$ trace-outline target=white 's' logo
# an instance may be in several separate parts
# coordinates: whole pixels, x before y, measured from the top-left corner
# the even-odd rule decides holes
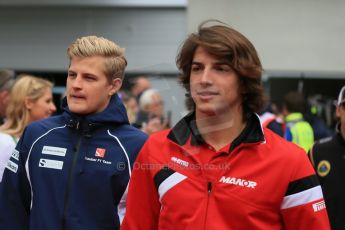
[[[228,177],[222,176],[219,182],[228,184],[232,184],[244,187],[246,187],[250,188],[255,189],[255,188],[257,184],[256,182],[242,179],[233,177]]]

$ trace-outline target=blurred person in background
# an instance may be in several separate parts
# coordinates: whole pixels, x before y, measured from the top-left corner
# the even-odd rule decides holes
[[[135,96],[133,95],[129,92],[125,91],[122,91],[120,92],[121,96],[121,100],[123,101],[124,105],[126,108],[128,119],[130,124],[134,124],[136,122],[136,118],[139,110],[139,106]]]
[[[313,96],[308,97],[308,104],[307,111],[304,115],[305,119],[309,122],[313,129],[314,135],[314,141],[320,140],[320,139],[331,136],[335,133],[333,129],[328,126],[328,125],[332,125],[331,124],[332,113],[331,112],[334,105],[333,103],[334,99],[331,99],[318,94]],[[330,115],[329,117],[327,116]]]
[[[149,89],[151,88],[151,84],[147,77],[143,76],[139,76],[129,81],[133,84],[131,84],[131,92],[136,98],[138,103],[141,96],[144,91]]]
[[[343,86],[339,94],[336,104],[336,117],[339,119],[336,127],[336,134],[327,138],[323,138],[315,143],[309,152],[310,159],[318,176],[324,195],[332,230],[345,230],[345,187],[344,183],[345,179],[345,86]]]
[[[285,136],[284,134],[285,139],[296,144],[305,150],[306,154],[314,143],[314,134],[312,126],[305,120],[303,114],[305,111],[306,105],[303,94],[295,91],[291,91],[284,96],[283,107],[283,111],[286,128],[285,129]]]
[[[15,81],[15,75],[14,71],[7,69],[0,69],[0,125],[3,124],[6,113],[6,110],[9,99],[10,91]]]
[[[199,28],[198,32],[190,34],[182,45],[176,60],[181,74],[181,83],[190,96],[194,108],[192,112],[184,117],[171,129],[151,135],[137,158],[130,182],[125,217],[120,230],[129,230],[148,229],[152,230],[195,229],[216,230],[237,229],[261,229],[280,230],[329,229],[329,224],[322,194],[317,178],[308,158],[302,149],[278,136],[268,129],[262,127],[256,112],[260,111],[264,102],[261,79],[262,73],[262,66],[254,46],[245,36],[228,26],[221,23],[209,26],[204,23]]]
[[[124,49],[113,42],[102,37],[92,36],[77,38],[68,48],[67,52],[69,59],[68,73],[66,85],[66,96],[63,102],[63,113],[28,125],[20,139],[5,171],[0,186],[0,229],[20,230],[24,229],[35,230],[58,230],[65,229],[82,230],[119,229],[125,210],[127,193],[127,187],[134,161],[138,153],[146,139],[147,135],[129,124],[125,108],[117,94],[122,85],[125,68],[127,64],[124,54]]]
[[[139,100],[139,109],[136,121],[134,125],[139,128],[141,128],[145,133],[152,134],[165,129],[169,128],[170,122],[164,114],[164,102],[158,90],[150,88],[144,91],[141,96]]]
[[[26,126],[34,121],[46,118],[52,115],[57,110],[53,102],[52,89],[53,85],[50,81],[30,75],[23,75],[18,77],[11,91],[8,106],[6,112],[6,121],[0,128],[0,181],[1,181],[3,172],[14,149]]]
[[[262,110],[258,113],[262,127],[266,127],[271,130],[275,133],[282,137],[284,137],[285,125],[283,120],[275,114],[273,112],[272,108],[271,103],[267,103],[263,110]]]

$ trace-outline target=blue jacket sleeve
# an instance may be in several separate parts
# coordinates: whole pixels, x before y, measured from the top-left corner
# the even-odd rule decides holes
[[[285,131],[285,139],[291,142],[293,138],[292,139],[292,134],[290,129],[288,126]]]
[[[20,140],[16,148],[13,152],[9,161],[5,169],[2,182],[0,184],[0,229],[7,230],[20,230],[29,229],[29,217],[31,201],[31,191],[30,184],[28,180],[25,168],[25,164],[26,160],[25,153],[20,151],[23,144]]]

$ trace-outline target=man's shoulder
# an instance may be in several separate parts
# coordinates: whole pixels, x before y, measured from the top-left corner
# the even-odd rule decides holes
[[[299,158],[300,155],[306,155],[306,153],[302,148],[295,144],[291,142],[286,140],[273,132],[273,131],[270,130],[266,131],[265,129],[265,138],[266,142],[265,144],[269,149],[268,151],[273,154],[278,155],[283,158],[290,158],[291,161],[292,159],[293,158]]]
[[[57,125],[65,125],[66,123],[65,121],[64,123],[61,115],[55,115],[57,116],[52,116],[47,118],[35,121],[29,124],[28,127],[53,127]]]
[[[144,144],[148,137],[148,135],[142,131],[130,125],[124,124],[123,125],[111,127],[108,128],[109,135],[119,139],[121,141],[130,145],[134,145],[132,147],[136,146],[140,146]]]
[[[328,151],[332,149],[337,145],[336,143],[335,136],[331,136],[329,137],[323,138],[315,142],[313,148],[313,153],[316,154],[321,154],[326,151]]]
[[[170,134],[171,129],[167,129],[165,130],[159,131],[155,133],[150,135],[149,140],[153,141],[154,142],[162,142],[162,141],[167,139],[168,137],[169,132]]]
[[[141,139],[143,138],[147,139],[148,135],[144,132],[137,128],[131,125],[127,124],[123,124],[123,125],[116,127],[110,127],[110,129],[116,132],[122,133],[124,135],[129,135],[135,137],[133,138],[137,138]]]
[[[49,131],[57,128],[61,128],[65,126],[66,126],[66,122],[64,122],[61,115],[56,115],[58,116],[53,116],[48,118],[36,121],[33,122],[28,125],[25,130],[25,133],[29,133],[34,136],[41,135]]]

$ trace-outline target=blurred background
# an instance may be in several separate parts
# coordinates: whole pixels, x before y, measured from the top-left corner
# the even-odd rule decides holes
[[[126,49],[128,64],[123,89],[130,89],[132,79],[142,75],[150,79],[153,88],[159,89],[164,101],[165,111],[172,111],[172,125],[186,113],[184,102],[184,92],[177,82],[178,72],[174,61],[180,45],[188,33],[195,31],[201,22],[208,19],[218,19],[230,25],[248,37],[257,49],[265,70],[263,80],[266,91],[272,102],[279,106],[288,91],[297,90],[303,93],[316,114],[324,119],[329,126],[333,126],[332,114],[335,100],[340,89],[345,83],[345,19],[343,15],[345,10],[345,1],[338,0],[219,0],[67,0],[0,0],[0,68],[7,68],[15,70],[17,74],[28,73],[50,79],[55,83],[54,96],[57,106],[64,91],[68,62],[66,51],[68,45],[80,36],[91,35],[103,36],[114,41]]]

